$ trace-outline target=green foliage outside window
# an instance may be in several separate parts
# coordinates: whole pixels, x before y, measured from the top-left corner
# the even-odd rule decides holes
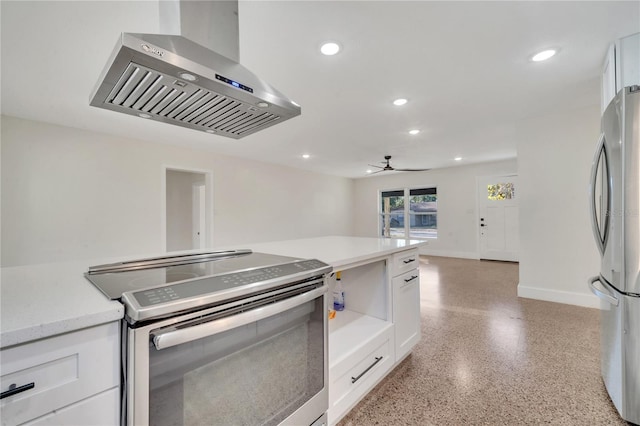
[[[488,197],[489,200],[500,200],[511,199],[515,198],[515,189],[513,183],[497,183],[499,184],[487,185]]]

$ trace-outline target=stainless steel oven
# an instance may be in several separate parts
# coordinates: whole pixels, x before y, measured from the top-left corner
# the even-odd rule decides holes
[[[124,303],[126,316],[123,322],[123,424],[130,425],[318,425],[325,424],[328,405],[327,338],[327,286],[325,275],[332,268],[316,260],[304,260],[242,251],[238,252],[208,253],[204,256],[155,259],[92,267],[85,276],[107,294],[120,292],[119,299]]]

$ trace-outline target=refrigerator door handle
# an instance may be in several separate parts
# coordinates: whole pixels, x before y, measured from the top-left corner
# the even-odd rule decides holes
[[[600,253],[604,254],[608,234],[610,202],[611,192],[609,174],[609,166],[607,156],[605,149],[605,136],[603,132],[600,136],[598,143],[591,170],[590,193],[591,216],[592,228]],[[606,188],[608,192],[606,195],[606,211],[604,217],[600,217],[600,221],[604,221],[604,225],[601,229],[598,219],[596,197],[596,192],[598,169],[601,159],[604,154],[604,160],[605,178],[607,183]]]
[[[599,282],[604,285],[601,280],[599,276],[594,276],[589,279],[589,285],[591,290],[595,295],[601,299],[606,301],[611,304],[615,306],[619,306],[619,300],[610,294],[608,294],[596,287],[595,282]]]

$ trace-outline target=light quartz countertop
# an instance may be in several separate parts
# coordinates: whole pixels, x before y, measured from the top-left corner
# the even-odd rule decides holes
[[[323,237],[289,240],[265,243],[251,244],[235,248],[247,248],[259,252],[302,258],[314,258],[322,261],[330,265],[336,270],[349,265],[370,260],[374,258],[387,256],[394,253],[423,245],[425,241],[415,240],[362,237],[328,236]]]
[[[90,260],[62,263],[34,265],[2,268],[0,282],[0,349],[15,345],[121,319],[125,313],[122,303],[109,300],[83,276],[90,265],[152,256],[138,256],[95,261]],[[329,264],[336,270],[346,266],[368,261],[421,245],[423,241],[357,237],[330,236],[324,237],[290,240],[266,243],[246,244],[234,248],[247,248],[253,251],[300,258],[314,258]],[[196,253],[202,250],[191,250],[177,253]]]
[[[0,349],[23,343],[122,319],[124,312],[123,305],[118,302],[109,300],[82,275],[92,263],[86,261],[63,263],[33,265],[2,268],[0,277]]]

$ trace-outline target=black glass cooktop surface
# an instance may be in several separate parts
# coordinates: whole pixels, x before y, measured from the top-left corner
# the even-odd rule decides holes
[[[153,262],[137,261],[125,262],[121,264],[101,265],[90,268],[89,272],[85,273],[86,278],[91,282],[110,299],[120,299],[123,293],[166,286],[166,284],[184,282],[212,276],[220,276],[235,274],[240,271],[248,271],[243,275],[247,276],[251,274],[250,270],[294,262],[300,260],[296,258],[262,253],[255,253],[248,250],[240,253],[206,260],[196,257],[182,256],[177,259],[170,257],[157,259]]]

